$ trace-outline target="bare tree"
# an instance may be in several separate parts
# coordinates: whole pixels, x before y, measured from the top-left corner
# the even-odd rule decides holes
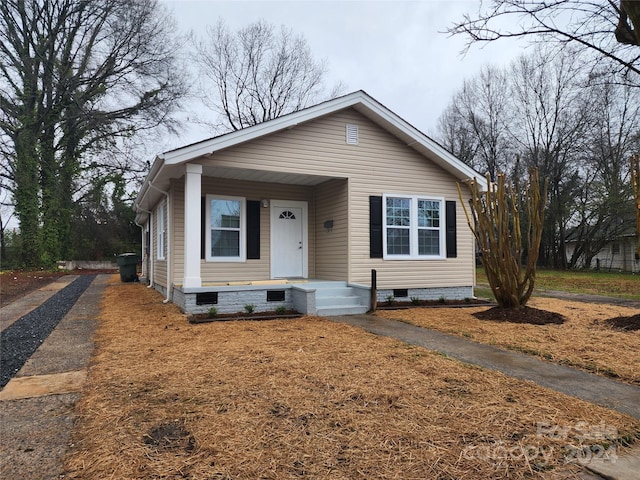
[[[629,232],[634,216],[632,209],[628,165],[629,156],[640,149],[640,93],[637,88],[632,88],[614,83],[602,84],[598,83],[584,90],[589,97],[592,116],[591,127],[585,132],[586,140],[581,169],[583,182],[580,189],[580,198],[570,223],[572,227],[571,237],[575,246],[568,267],[590,267],[593,258],[608,243]]]
[[[469,45],[476,42],[490,42],[505,38],[533,37],[548,42],[555,42],[559,47],[570,46],[591,51],[596,59],[609,61],[609,65],[617,65],[617,71],[640,75],[640,48],[640,2],[633,0],[623,0],[619,2],[599,0],[563,0],[545,1],[523,0],[493,0],[482,4],[476,16],[465,15],[462,20],[448,29],[449,34],[462,34],[468,37]],[[636,85],[640,84],[637,77],[633,80]]]
[[[294,35],[292,31],[282,26],[278,32],[273,26],[262,21],[251,24],[233,33],[221,20],[214,26],[209,28],[207,38],[195,41],[195,56],[201,72],[202,83],[201,87],[204,103],[221,117],[215,129],[237,130],[297,111],[324,98],[336,96],[341,87],[337,86],[326,96],[324,85],[326,70],[325,62],[315,60],[304,37]]]
[[[574,201],[580,183],[579,168],[585,144],[585,134],[591,118],[589,100],[584,94],[585,76],[581,70],[578,55],[566,53],[551,57],[544,49],[538,49],[533,54],[520,57],[514,65],[512,77],[514,109],[518,112],[511,125],[513,141],[520,156],[523,168],[536,168],[548,182],[548,203],[540,255],[541,263],[549,267],[566,268],[565,244],[567,223],[573,211]]]
[[[508,168],[509,133],[508,129],[511,113],[509,108],[511,97],[508,75],[504,70],[486,65],[476,76],[464,81],[462,89],[455,95],[439,121],[440,134],[446,147],[459,158],[483,174],[489,173],[491,181],[496,181],[498,174],[506,172]]]
[[[640,155],[636,154],[630,158],[630,162],[631,180],[635,204],[636,226],[638,237],[637,257],[640,257]]]
[[[593,76],[582,60],[584,52],[559,51],[540,47],[530,54],[522,56],[505,71],[504,77],[487,75],[486,70],[466,81],[460,91],[456,93],[440,119],[440,141],[461,159],[483,173],[491,173],[487,152],[499,152],[503,163],[496,163],[499,173],[506,173],[518,190],[528,168],[535,167],[549,180],[547,206],[540,255],[541,265],[559,268],[589,266],[595,255],[607,244],[629,231],[632,220],[630,185],[628,179],[628,157],[640,149],[640,89],[621,83],[614,74]],[[566,243],[570,240],[574,246],[571,258],[567,258]]]
[[[172,20],[154,0],[6,0],[0,3],[0,127],[2,158],[0,174],[4,187],[12,192],[22,237],[24,263],[28,265],[51,263],[67,253],[77,180],[84,174],[95,174],[90,154],[108,149],[140,132],[170,125],[170,116],[184,92],[176,59],[177,45],[174,40]]]

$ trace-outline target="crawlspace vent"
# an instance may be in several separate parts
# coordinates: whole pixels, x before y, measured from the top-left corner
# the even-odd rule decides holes
[[[350,124],[346,124],[346,143],[352,145],[357,145],[358,143],[358,125]]]

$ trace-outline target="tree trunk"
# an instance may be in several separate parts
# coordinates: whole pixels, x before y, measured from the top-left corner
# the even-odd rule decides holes
[[[622,11],[624,11],[628,17],[631,23],[635,37],[636,45],[640,45],[640,2],[637,0],[621,0],[620,4],[621,10],[621,17],[622,15]]]
[[[38,160],[35,146],[36,142],[32,127],[27,125],[24,130],[19,132],[15,141],[16,149],[15,174],[16,180],[16,186],[14,193],[16,216],[20,224],[22,245],[21,260],[24,267],[35,267],[40,266],[40,237],[39,233],[40,205],[38,195],[39,191],[38,178]]]

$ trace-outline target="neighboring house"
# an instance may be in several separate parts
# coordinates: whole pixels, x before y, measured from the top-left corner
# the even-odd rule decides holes
[[[640,272],[640,259],[637,255],[638,241],[638,236],[635,232],[623,235],[605,244],[603,248],[594,256],[589,267],[593,269],[623,271],[635,273]],[[576,241],[569,237],[566,243],[566,251],[567,261],[571,258],[576,247]]]
[[[377,271],[377,298],[463,299],[472,297],[475,279],[474,244],[460,201],[456,183],[477,176],[476,172],[364,92],[359,91],[253,126],[167,152],[157,157],[135,201],[136,221],[143,229],[143,277],[187,313],[200,313],[214,306],[219,313],[243,311],[246,305],[254,305],[257,312],[282,306],[310,314],[324,315],[365,312],[370,308],[372,269]],[[486,181],[477,179],[486,190]]]

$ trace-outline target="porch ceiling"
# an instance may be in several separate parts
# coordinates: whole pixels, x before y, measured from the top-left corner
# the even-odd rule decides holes
[[[213,166],[203,166],[203,176],[207,176],[238,180],[273,183],[302,185],[307,186],[317,185],[327,181],[338,177],[323,176],[293,173],[258,170],[225,167]]]

